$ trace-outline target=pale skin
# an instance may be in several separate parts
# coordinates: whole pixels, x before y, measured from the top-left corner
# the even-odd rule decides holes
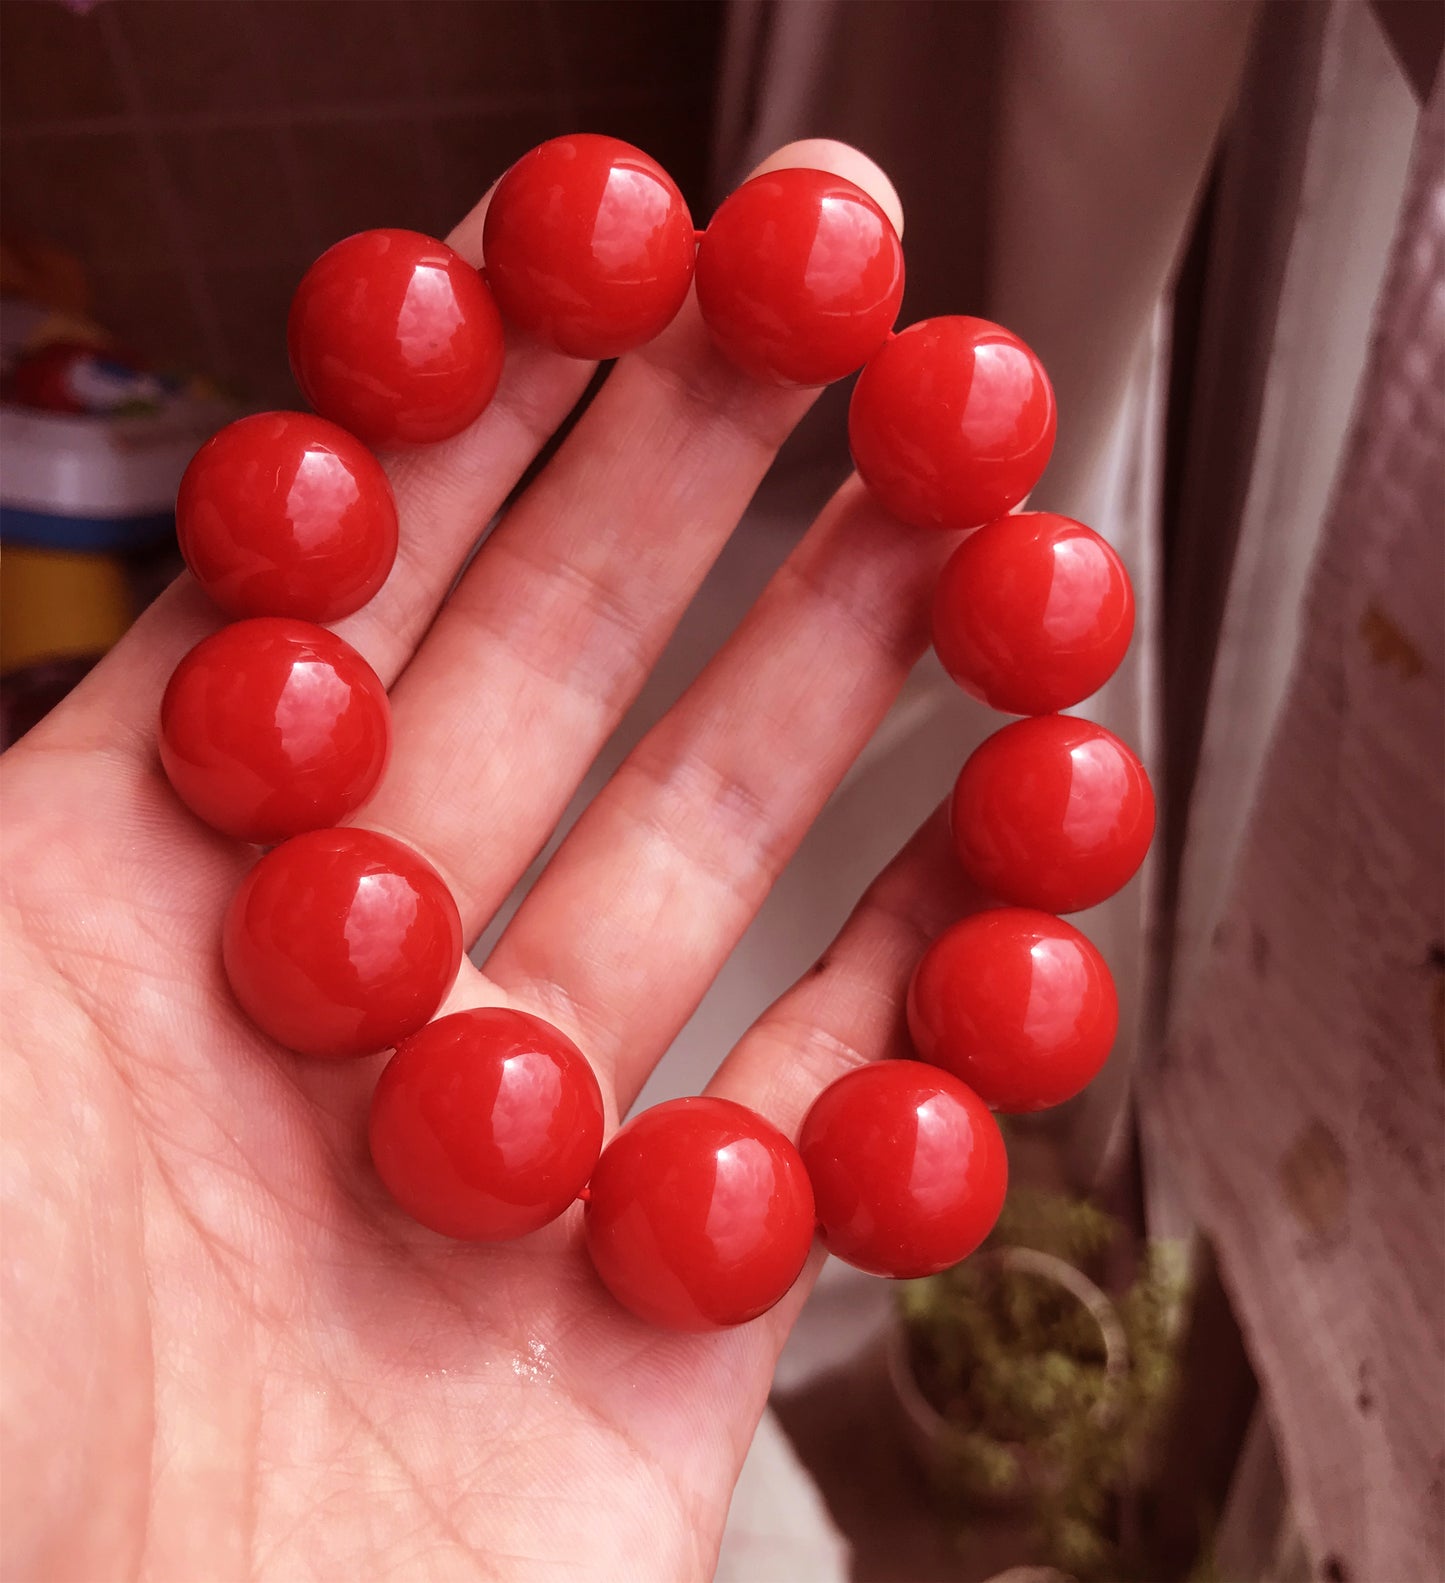
[[[774,1362],[823,1256],[771,1314],[733,1332],[687,1337],[651,1330],[614,1305],[586,1264],[578,1208],[536,1236],[497,1248],[450,1243],[406,1221],[380,1188],[365,1153],[365,1107],[384,1057],[326,1065],[285,1054],[241,1018],[219,970],[218,919],[254,852],[207,831],[174,800],[154,754],[155,711],[173,664],[222,618],[183,577],[61,707],[2,759],[3,1310],[0,1314],[0,1575],[11,1580],[626,1578],[667,1583],[711,1576],[733,1486],[768,1391]],[[357,820],[416,846],[447,878],[474,938],[522,875],[654,662],[810,394],[759,388],[715,357],[691,303],[662,339],[620,363],[587,414],[445,598],[474,540],[587,383],[591,368],[518,343],[492,408],[456,440],[388,461],[403,526],[398,567],[373,604],[338,626],[392,687],[397,749],[381,791]],[[710,668],[647,736],[573,829],[480,971],[467,963],[444,1009],[510,1004],[553,1020],[588,1053],[616,1124],[714,977],[822,804],[877,725],[926,642],[928,590],[952,539],[902,528],[873,509],[854,478],[844,485]],[[817,1091],[849,1068],[904,1050],[901,1005],[909,971],[925,942],[969,905],[936,818],[877,881],[817,970],[774,1005],[721,1063],[709,1090],[753,1106],[792,1135]],[[782,149],[770,164],[823,165],[860,182],[902,222],[887,178],[853,149],[814,142]],[[478,262],[485,199],[450,239]]]

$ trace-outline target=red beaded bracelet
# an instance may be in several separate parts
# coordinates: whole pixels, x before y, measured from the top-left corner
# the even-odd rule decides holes
[[[302,278],[287,327],[292,369],[317,415],[271,412],[231,423],[196,453],[177,498],[178,537],[191,572],[234,622],[202,642],[179,664],[161,704],[160,759],[178,795],[197,816],[234,838],[272,847],[247,874],[223,921],[223,963],[238,1004],[283,1048],[336,1060],[393,1049],[371,1101],[370,1148],[379,1177],[404,1212],[442,1236],[493,1242],[528,1235],[583,1200],[586,1250],[617,1301],[650,1323],[689,1331],[745,1323],[779,1302],[799,1276],[816,1233],[835,1256],[889,1278],[929,1274],[965,1258],[989,1234],[1004,1199],[1008,1160],[993,1113],[1052,1107],[1080,1092],[1107,1059],[1118,1025],[1117,996],[1105,961],[1083,935],[1055,915],[1111,896],[1140,866],[1153,833],[1153,794],[1138,758],[1102,727],[1057,713],[1095,692],[1119,665],[1133,632],[1133,591],[1118,555],[1087,526],[1047,513],[1013,514],[1046,468],[1057,428],[1053,390],[1035,354],[1007,329],[970,317],[935,318],[894,333],[905,280],[902,246],[884,211],[853,183],[820,170],[778,170],[745,182],[697,233],[677,186],[649,156],[612,138],[581,134],[541,144],[502,177],[484,221],[485,276],[440,241],[402,230],[369,231],[336,244]],[[604,1148],[602,1091],[583,1053],[554,1026],[521,1012],[491,1007],[435,1018],[462,961],[461,917],[442,879],[415,851],[374,831],[339,824],[362,809],[387,764],[392,729],[385,689],[363,658],[322,625],[358,610],[383,584],[397,552],[397,516],[385,475],[369,449],[432,443],[460,434],[486,410],[503,372],[503,321],[570,358],[611,359],[643,345],[670,324],[694,282],[700,314],[720,354],[756,380],[818,386],[862,369],[849,409],[849,442],[862,483],[885,512],[912,526],[968,532],[937,581],[932,638],[947,672],[972,695],[1020,719],[986,740],[962,768],[951,804],[952,837],[968,877],[1002,904],[953,925],[923,955],[908,991],[908,1024],[920,1060],[889,1060],[849,1073],[818,1096],[794,1144],[747,1107],[706,1096],[659,1105],[632,1118]]]

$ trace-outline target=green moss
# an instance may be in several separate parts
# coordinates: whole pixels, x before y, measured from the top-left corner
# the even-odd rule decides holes
[[[1114,1499],[1127,1484],[1174,1381],[1173,1336],[1183,1285],[1179,1250],[1161,1245],[1144,1249],[1133,1285],[1113,1298],[1128,1348],[1128,1368],[1111,1377],[1099,1326],[1078,1300],[1041,1275],[977,1260],[900,1288],[899,1300],[908,1333],[910,1359],[921,1390],[957,1431],[942,1479],[942,1493],[961,1518],[981,1500],[1017,1499],[1028,1507],[1049,1560],[1081,1579],[1119,1574],[1124,1562],[1108,1539]],[[1087,1200],[1015,1189],[987,1246],[1035,1248],[1087,1271],[1124,1237],[1123,1226]]]

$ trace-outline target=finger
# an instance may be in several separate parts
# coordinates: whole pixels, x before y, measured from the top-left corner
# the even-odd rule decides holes
[[[733,1100],[758,1111],[789,1137],[796,1138],[803,1119],[817,1095],[833,1081],[865,1063],[913,1054],[906,1027],[906,995],[913,968],[926,947],[951,924],[986,904],[968,883],[952,855],[945,807],[938,808],[872,884],[836,938],[810,972],[768,1009],[735,1046],[705,1090],[708,1094]],[[780,1349],[825,1259],[817,1248],[806,1270],[787,1297],[759,1321],[757,1346]]]
[[[669,714],[645,737],[574,827],[498,942],[486,971],[510,993],[531,995],[574,1024],[599,1073],[615,1082],[624,1109],[707,988],[816,815],[889,708],[927,641],[928,608],[936,573],[953,542],[947,534],[902,528],[873,505],[855,477],[846,484],[768,586],[746,621]]]
[[[768,156],[751,171],[749,179],[777,169],[795,168],[824,170],[848,180],[868,193],[885,213],[900,239],[904,232],[904,214],[901,200],[892,182],[873,160],[856,148],[827,138],[800,139],[783,146]]]
[[[857,1066],[886,1057],[913,1055],[904,1010],[911,973],[928,945],[951,924],[988,903],[967,881],[952,852],[945,804],[934,813],[870,887],[836,939],[805,978],[793,986],[747,1032],[710,1081],[706,1092],[738,1101],[759,1111],[791,1137],[795,1135],[809,1106],[823,1088]]]
[[[382,457],[396,497],[399,525],[398,557],[385,585],[364,609],[336,626],[336,630],[363,653],[388,685],[398,675],[473,548],[543,445],[570,412],[585,389],[596,365],[567,358],[510,333],[503,373],[495,398],[472,426],[448,441]],[[52,743],[119,751],[149,762],[158,702],[176,662],[193,644],[226,621],[187,573],[154,602],[125,637],[38,730]],[[489,192],[446,239],[464,257],[478,266]]]
[[[466,574],[392,694],[397,746],[388,778],[361,819],[420,847],[447,878],[458,900],[469,937],[479,932],[546,840],[584,773],[638,691],[788,434],[818,393],[759,386],[715,353],[692,298],[659,340],[621,361],[553,458],[504,519]],[[891,187],[865,156],[835,143],[806,144],[810,161],[837,165],[896,206]]]
[[[912,1054],[904,1013],[908,983],[921,954],[950,924],[992,903],[968,881],[953,853],[945,803],[940,805],[867,889],[840,932],[811,969],[757,1020],[721,1064],[705,1091],[751,1106],[792,1137],[816,1094],[847,1071],[872,1060]],[[554,1017],[573,1040],[586,1040],[589,1030],[526,983],[510,991],[487,973],[466,964],[439,1015],[479,1006],[502,1006]],[[609,1130],[626,1111],[627,1100],[609,1108]]]

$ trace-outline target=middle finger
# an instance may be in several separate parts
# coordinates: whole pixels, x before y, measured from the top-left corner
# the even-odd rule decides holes
[[[626,1110],[653,1066],[696,1006],[825,802],[878,726],[927,643],[928,606],[939,566],[958,541],[955,535],[906,528],[882,514],[855,477],[844,486],[768,586],[744,623],[669,713],[652,729],[580,818],[502,935],[485,971],[504,991],[569,1027]]]
[[[678,320],[658,341],[620,362],[557,454],[488,540],[391,693],[396,731],[393,768],[360,822],[396,835],[424,852],[453,887],[469,939],[479,933],[549,835],[586,769],[635,696],[781,445],[819,393],[759,386],[715,353],[691,297]],[[897,203],[885,178],[869,159],[843,145],[811,143],[793,161],[829,165],[889,204]],[[784,149],[768,166],[789,162]]]

